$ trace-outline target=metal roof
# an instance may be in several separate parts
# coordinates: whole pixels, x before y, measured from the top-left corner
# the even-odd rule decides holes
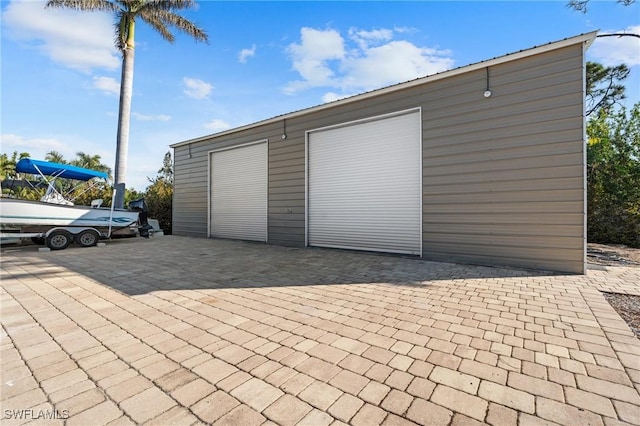
[[[279,115],[274,117],[216,133],[172,144],[170,147],[174,148],[199,142],[253,128],[315,112],[389,93],[420,85],[487,67],[503,63],[580,43],[584,43],[587,49],[597,36],[598,30],[586,33],[511,53],[427,76],[422,77],[355,95],[338,100]]]

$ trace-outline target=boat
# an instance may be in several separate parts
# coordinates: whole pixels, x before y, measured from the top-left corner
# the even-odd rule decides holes
[[[51,250],[62,250],[73,242],[85,247],[95,246],[101,238],[110,238],[116,231],[134,226],[139,228],[141,236],[148,236],[148,230],[146,206],[143,199],[129,203],[129,209],[118,209],[102,207],[103,200],[99,199],[93,200],[90,206],[75,205],[70,194],[78,192],[78,187],[85,185],[80,195],[98,183],[107,181],[108,175],[103,172],[70,165],[23,158],[16,165],[16,172],[41,176],[39,181],[24,181],[35,190],[38,185],[46,186],[46,191],[39,201],[25,200],[3,195],[0,199],[0,219],[1,237],[6,238],[11,237],[30,238],[37,243],[46,244]],[[59,179],[67,179],[78,183],[65,193],[61,192],[54,183]]]

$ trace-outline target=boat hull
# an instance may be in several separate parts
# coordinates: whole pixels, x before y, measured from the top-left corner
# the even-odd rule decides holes
[[[8,198],[0,198],[0,223],[3,228],[19,228],[24,232],[36,232],[53,227],[89,227],[103,229],[108,228],[117,229],[130,226],[138,221],[138,212],[114,209],[112,218],[110,208],[93,208],[86,206],[70,206]]]

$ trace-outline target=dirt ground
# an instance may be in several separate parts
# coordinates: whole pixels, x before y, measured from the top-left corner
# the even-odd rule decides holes
[[[589,243],[587,256],[589,263],[601,265],[612,266],[640,267],[640,249],[629,248],[623,245],[606,245],[591,243]]]
[[[588,262],[594,264],[609,266],[616,266],[635,267],[640,268],[640,249],[635,249],[620,245],[605,245],[588,243]],[[605,298],[618,313],[627,323],[636,336],[640,339],[640,296],[612,293],[604,293]]]

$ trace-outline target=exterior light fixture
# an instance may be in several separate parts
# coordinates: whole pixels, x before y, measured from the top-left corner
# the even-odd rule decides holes
[[[490,89],[489,71],[489,67],[486,67],[486,89],[483,94],[484,98],[488,98],[492,96],[492,92]]]

